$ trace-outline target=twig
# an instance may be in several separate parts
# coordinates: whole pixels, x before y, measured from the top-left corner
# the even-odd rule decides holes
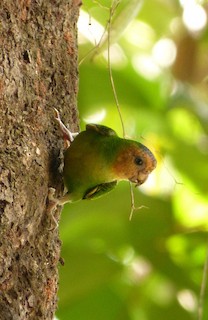
[[[131,221],[134,212],[143,208],[144,208],[148,209],[149,208],[143,205],[139,206],[140,207],[135,207],[135,201],[134,197],[133,186],[131,182],[129,182],[130,187],[131,203],[131,209],[129,217],[129,221]]]
[[[120,104],[119,105],[118,97],[116,92],[115,85],[112,72],[111,63],[110,44],[111,46],[110,40],[111,42],[111,28],[112,18],[114,14],[116,9],[120,2],[119,0],[114,0],[112,5],[110,8],[110,12],[108,24],[107,28],[108,34],[108,68],[111,85],[113,92],[113,94],[118,112],[122,126],[123,136],[125,139],[125,129],[121,111]]]

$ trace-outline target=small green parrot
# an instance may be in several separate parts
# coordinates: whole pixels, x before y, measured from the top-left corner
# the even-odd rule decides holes
[[[83,199],[93,199],[109,192],[115,187],[120,180],[128,180],[134,183],[138,186],[144,183],[149,175],[156,167],[156,159],[150,150],[145,146],[138,142],[118,137],[114,130],[105,126],[96,124],[86,124],[86,130],[79,133],[71,133],[64,125],[61,121],[58,111],[56,109],[56,118],[64,135],[64,139],[69,141],[70,145],[66,150],[64,154],[64,167],[63,172],[64,182],[68,192],[57,202],[62,205],[67,202],[71,202]]]

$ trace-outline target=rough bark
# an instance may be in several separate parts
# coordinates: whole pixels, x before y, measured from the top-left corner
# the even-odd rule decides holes
[[[61,137],[54,119],[53,107],[57,108],[65,122],[70,124],[73,131],[78,129],[77,121],[76,100],[78,82],[77,65],[77,49],[76,24],[80,5],[80,1],[60,0],[1,0],[0,7],[0,155],[0,319],[6,320],[47,319],[53,318],[57,303],[58,274],[57,267],[59,262],[60,246],[59,234],[54,221],[59,219],[60,209],[56,211],[55,218],[47,209],[48,187],[55,187],[59,196],[63,189],[63,183],[58,168],[61,162],[59,155],[62,144]]]

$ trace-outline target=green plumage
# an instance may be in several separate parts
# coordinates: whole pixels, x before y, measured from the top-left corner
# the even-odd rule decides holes
[[[112,184],[113,175],[110,171],[110,166],[115,157],[115,149],[118,149],[120,144],[117,142],[121,139],[116,136],[116,133],[112,135],[113,131],[109,131],[110,135],[108,133],[107,127],[101,126],[100,131],[98,127],[88,125],[85,130],[79,134],[71,144],[71,146],[66,150],[64,158],[64,179],[68,192],[71,201],[75,201],[81,199],[89,199],[100,196],[104,193],[109,192],[117,183],[115,180]]]
[[[148,173],[154,169],[156,165],[156,160],[150,151],[146,147],[139,143],[131,140],[123,139],[118,137],[115,131],[108,127],[95,124],[90,124],[86,126],[86,131],[79,133],[66,151],[64,157],[64,173],[63,171],[65,185],[68,191],[64,197],[62,202],[75,201],[82,199],[91,199],[102,195],[112,190],[120,179],[129,180],[141,184],[137,178],[138,172],[147,172],[144,166],[145,159],[148,155],[152,162],[152,168],[148,172]],[[136,163],[135,159],[139,160],[138,155],[142,158],[142,166]]]

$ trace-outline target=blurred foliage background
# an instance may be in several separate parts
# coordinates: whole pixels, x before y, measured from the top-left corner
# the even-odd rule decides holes
[[[93,201],[83,201],[66,205],[63,212],[60,224],[60,232],[63,243],[62,255],[66,264],[60,268],[59,306],[56,317],[61,320],[93,320],[150,320],[175,319],[179,320],[208,319],[208,287],[205,291],[202,311],[204,316],[198,314],[199,299],[208,243],[208,100],[208,34],[207,21],[208,5],[207,1],[182,0],[121,0],[113,12],[111,28],[112,44],[110,51],[113,76],[127,136],[137,140],[149,147],[157,157],[158,167],[143,186],[134,190],[136,204],[143,207],[134,213],[131,222],[129,218],[131,206],[129,184],[124,182],[108,195]],[[79,23],[80,84],[78,104],[82,131],[88,122],[102,123],[113,128],[122,136],[122,128],[110,83],[107,55],[107,37],[101,37],[108,22],[112,1],[108,0],[97,1],[83,0]]]

